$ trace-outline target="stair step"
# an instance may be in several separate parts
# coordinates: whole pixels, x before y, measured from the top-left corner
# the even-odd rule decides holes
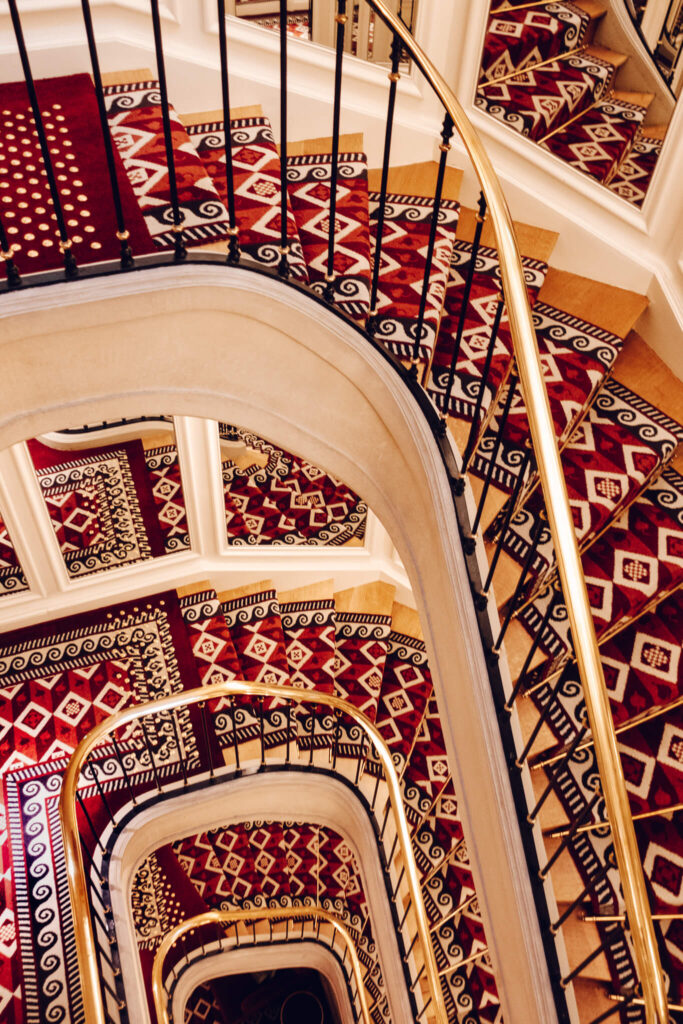
[[[610,190],[634,205],[640,207],[644,201],[663,143],[658,133],[650,135],[646,126],[637,135],[632,147],[608,185]]]
[[[515,71],[532,67],[542,61],[554,58],[567,51],[574,50],[586,41],[590,19],[588,14],[573,4],[549,4],[543,7],[517,8],[492,15],[489,20],[482,59],[482,77],[488,81],[494,81]]]
[[[600,101],[566,127],[559,130],[540,143],[542,147],[553,153],[567,164],[601,182],[608,182],[616,171],[620,162],[631,146],[646,113],[645,107],[620,99],[614,94],[608,98]]]
[[[302,156],[329,155],[333,149],[333,137],[321,137],[321,138],[293,141],[288,141],[287,148],[288,161],[291,157]],[[362,133],[348,133],[339,135],[339,153],[362,153],[364,149],[364,137]]]
[[[439,164],[433,160],[425,162],[400,166],[391,166],[389,170],[387,188],[388,193],[421,197],[433,200],[435,195]],[[454,202],[458,201],[463,175],[463,170],[446,165],[442,195],[444,199]],[[368,170],[368,186],[370,192],[381,192],[382,168]]]
[[[559,237],[559,233],[548,229],[514,220],[513,224],[518,246],[521,254],[529,259],[548,263]],[[457,230],[457,237],[465,241],[473,242],[476,223],[476,210],[463,206],[460,212]],[[481,236],[481,245],[497,250],[496,238],[491,221],[488,217],[483,226]]]
[[[584,319],[605,331],[611,333],[625,340],[650,303],[647,296],[629,290],[599,282],[570,272],[550,267],[539,295],[540,301],[553,306],[575,317]]]
[[[593,57],[610,64],[617,69],[624,65],[628,59],[628,54],[621,53],[595,43],[591,43],[586,49],[585,53],[589,56]]]

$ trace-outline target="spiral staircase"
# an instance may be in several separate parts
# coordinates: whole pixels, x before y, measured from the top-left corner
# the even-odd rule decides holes
[[[220,21],[222,110],[176,113],[168,100],[158,6],[152,3],[158,70],[101,73],[90,22],[92,74],[33,82],[16,4],[11,5],[26,81],[1,87],[5,125],[1,231],[8,303],[69,282],[153,267],[228,265],[305,296],[311,323],[324,305],[386,362],[431,429],[454,495],[448,528],[459,533],[489,678],[558,1021],[675,1021],[682,1015],[680,662],[683,507],[681,384],[634,330],[648,303],[644,296],[552,267],[555,232],[508,220],[488,168],[444,84],[399,21],[372,1],[393,34],[384,164],[369,169],[362,138],[339,131],[346,5],[337,5],[337,71],[332,138],[277,143],[261,106],[230,108],[226,20]],[[449,745],[450,686],[433,684],[419,615],[386,579],[344,588],[318,574],[294,590],[258,576],[230,590],[202,577],[180,586],[153,587],[155,565],[190,555],[199,543],[184,418],[156,412],[40,433],[16,454],[69,586],[106,586],[107,572],[150,572],[143,596],[47,614],[0,637],[4,801],[1,1008],[2,1020],[193,1020],[199,1005],[218,1023],[234,1019],[218,985],[231,957],[249,954],[256,966],[286,947],[321,948],[342,984],[336,1012],[355,1021],[502,1021],[505,1000],[496,983],[501,945],[492,943],[475,851],[487,837],[467,834],[468,773]],[[211,421],[207,500],[217,500],[225,552],[360,550],[369,524],[367,503],[342,480],[243,426]],[[397,167],[390,162],[393,116],[404,46],[446,105],[437,161]],[[10,517],[0,534],[2,605],[20,610],[32,593]],[[461,172],[448,161],[455,127],[471,145],[483,187],[477,208],[460,203]],[[281,116],[286,127],[286,27],[283,19]],[[336,809],[350,799],[363,823],[356,828]],[[125,861],[125,841],[135,834],[139,856]]]

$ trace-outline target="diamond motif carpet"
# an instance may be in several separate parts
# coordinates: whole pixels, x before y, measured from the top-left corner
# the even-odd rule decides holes
[[[28,585],[20,565],[16,551],[13,545],[5,522],[0,515],[0,597],[27,589]]]
[[[488,24],[482,59],[482,80],[493,81],[516,70],[522,70],[575,48],[581,44],[586,33],[588,18],[587,13],[572,3],[551,3],[530,8],[513,9],[492,15]]]

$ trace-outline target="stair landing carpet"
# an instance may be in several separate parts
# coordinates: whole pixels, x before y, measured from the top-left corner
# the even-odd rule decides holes
[[[174,245],[173,220],[168,168],[165,148],[159,84],[155,80],[105,87],[105,98],[110,129],[149,231],[157,247],[164,248]],[[226,237],[229,224],[228,214],[183,125],[174,110],[170,107],[171,126],[179,204],[186,241],[200,243]]]
[[[68,235],[77,265],[120,258],[120,243],[115,236],[117,227],[94,89],[89,75],[79,75],[37,80],[35,84]],[[0,115],[3,128],[0,140],[0,200],[2,217],[17,266],[23,274],[64,268],[57,223],[27,91],[24,82],[0,84]],[[125,222],[133,254],[149,253],[154,247],[120,160],[115,154],[118,180]]]
[[[336,306],[356,321],[364,321],[369,312],[370,290],[370,262],[367,160],[363,153],[340,153],[339,160],[333,269],[328,267],[328,246],[330,230],[330,205],[332,164],[330,155],[304,155],[289,158],[287,164],[288,189],[311,282],[318,292],[323,290],[326,275],[333,271],[335,276],[334,299]]]
[[[377,312],[373,319],[373,332],[390,351],[401,358],[411,358],[414,352],[421,300],[427,265],[428,246],[434,211],[434,200],[389,193],[385,210],[376,308]],[[443,200],[440,204],[434,251],[427,284],[428,288],[419,347],[419,358],[427,360],[432,353],[441,315],[455,237],[459,208],[458,202]],[[373,243],[373,262],[376,254],[378,217],[381,194],[373,192],[369,194],[370,210],[370,224]]]
[[[51,448],[36,440],[30,440],[28,445],[43,496],[70,576],[79,577],[117,566],[130,564],[165,554],[166,550],[150,486],[141,442],[135,441],[100,448],[65,451]]]
[[[280,261],[282,196],[280,160],[270,124],[264,116],[231,120],[230,129],[237,226],[239,230],[239,246],[244,254],[267,266],[277,267]],[[188,126],[187,130],[206,170],[227,208],[228,194],[226,178],[225,135],[223,120]],[[289,263],[293,279],[308,283],[308,274],[291,206],[288,201],[287,227],[288,243],[290,247]]]

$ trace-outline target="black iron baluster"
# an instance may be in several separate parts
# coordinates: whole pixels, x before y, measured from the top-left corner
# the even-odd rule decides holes
[[[507,629],[521,599],[526,581],[536,555],[541,536],[547,524],[547,517],[543,509],[539,514],[532,533],[531,542],[519,577],[513,594],[509,600],[505,617],[498,636],[493,647],[493,651],[499,651]]]
[[[161,786],[155,761],[145,724],[144,719],[140,719],[140,725],[143,736],[145,746],[150,758],[150,761],[157,789],[160,793],[161,789]]]
[[[432,268],[434,251],[444,184],[447,159],[451,148],[450,142],[454,129],[454,124],[449,113],[445,114],[441,136],[440,157],[430,229],[427,254],[414,344],[411,362],[411,372],[416,375],[423,329]]]
[[[416,1015],[416,1021],[421,1019],[424,1014],[432,1002],[434,998],[430,996],[426,1003],[424,1005],[421,1011]]]
[[[1,217],[0,219],[0,254],[5,264],[7,276],[8,287],[11,289],[17,288],[21,286],[21,277],[14,261],[13,254],[13,250],[10,244]]]
[[[465,450],[462,461],[462,473],[466,472],[473,454],[476,449],[481,427],[479,422],[484,396],[488,382],[489,374],[505,304],[503,298],[499,296],[496,311],[493,322],[485,361],[478,390],[471,425]]]
[[[614,1006],[607,1009],[596,1018],[593,1018],[590,1022],[590,1024],[602,1024],[616,1013],[621,1011],[626,1005],[632,1001],[634,997],[632,996],[623,1000],[619,1000],[615,1002]]]
[[[501,530],[498,535],[496,546],[482,591],[483,596],[488,594],[503,547],[505,537],[517,503],[518,498],[523,486],[527,470],[533,457],[531,447],[527,446],[513,491],[508,500]]]
[[[575,819],[566,835],[559,844],[543,868],[538,871],[538,875],[539,879],[544,880],[563,851],[569,845],[577,830],[591,814],[597,802],[602,798],[602,794],[597,790],[590,802],[581,814]]]
[[[58,228],[59,238],[59,248],[64,260],[65,275],[67,279],[75,278],[79,272],[71,247],[73,242],[69,239],[49,148],[26,47],[16,0],[8,0],[11,17],[34,121],[36,128]]]
[[[314,743],[315,737],[316,715],[320,708],[311,709],[311,713],[310,717],[311,721],[309,741],[310,745],[309,761],[309,765],[313,765],[314,755]]]
[[[410,986],[410,991],[413,992],[425,970],[425,964],[423,963],[414,980]]]
[[[228,210],[230,225],[228,232],[229,236],[229,241],[227,262],[236,265],[241,257],[238,238],[239,231],[237,223],[232,152],[229,89],[226,24],[225,0],[217,0],[218,10],[219,43],[221,70],[221,80],[224,132],[226,171],[226,185],[228,200]]]
[[[492,479],[499,451],[502,443],[503,435],[514,397],[517,384],[517,376],[513,380],[508,380],[506,397],[499,423],[493,448],[490,454],[490,460],[488,465],[480,498],[471,532],[475,534],[479,525]]]
[[[515,763],[518,768],[522,767],[544,723],[557,699],[557,695],[562,681],[561,677],[558,677],[550,693],[549,699],[543,707],[535,724],[526,742],[522,751],[515,760]]]
[[[334,258],[336,227],[337,184],[339,160],[339,148],[341,105],[342,68],[345,28],[347,19],[346,10],[346,0],[338,0],[335,18],[337,26],[333,121],[332,148],[332,156],[330,176],[330,213],[327,270],[325,277],[326,282],[324,292],[325,299],[330,302],[334,299]]]
[[[97,773],[95,767],[96,762],[91,761],[88,766],[89,767],[97,790],[106,812],[109,817],[110,821],[114,822],[115,819],[103,790]]]
[[[598,947],[594,950],[566,976],[560,979],[560,984],[562,988],[566,988],[572,980],[580,974],[602,952],[611,945],[613,935],[608,934]]]
[[[188,778],[184,755],[181,743],[181,739],[176,716],[175,709],[171,709],[169,713],[171,719],[180,762],[181,772],[183,776],[184,786],[188,786]],[[207,751],[210,755],[209,746],[207,742]]]
[[[287,732],[286,743],[286,764],[290,764],[291,726],[291,713],[292,709],[291,702],[288,701],[286,713],[286,728]]]
[[[403,957],[403,961],[407,963],[411,953],[417,941],[419,936],[417,932],[416,932],[407,949]]]
[[[287,80],[287,43],[288,39],[287,22],[287,0],[280,0],[280,162],[281,184],[281,230],[280,257],[278,272],[280,276],[287,280],[290,273],[289,260],[290,249],[288,231],[287,153],[288,111]]]
[[[261,768],[265,766],[265,744],[264,703],[264,698],[260,697],[258,700],[259,716],[259,725],[260,747],[261,754],[260,759]]]
[[[395,884],[392,888],[391,897],[393,902],[395,901],[399,888],[404,876],[405,872],[405,866],[403,866],[400,872],[397,880]]]
[[[334,711],[334,717],[335,721],[333,742],[332,771],[336,770],[336,767],[338,755],[338,749],[340,726],[340,714],[339,710],[335,708]]]
[[[466,317],[483,227],[486,215],[486,201],[482,192],[479,200],[475,231],[461,309],[459,316],[455,342],[451,360],[444,399],[444,407],[442,413],[442,430],[446,430],[446,422],[449,408],[451,391],[453,387]]]
[[[526,677],[534,656],[539,646],[546,627],[550,619],[557,600],[560,595],[558,591],[554,590],[553,595],[550,599],[540,625],[536,632],[531,646],[519,674],[518,679],[509,697],[504,706],[505,710],[509,713],[511,712],[515,701],[520,691],[523,687],[526,681]]]
[[[93,837],[103,854],[106,853],[105,849],[101,842],[99,835],[95,829],[91,819],[90,815],[80,794],[77,791],[76,795],[79,805],[85,817]]]
[[[117,227],[116,236],[120,244],[120,257],[121,269],[126,270],[135,266],[129,242],[130,234],[126,228],[117,173],[113,144],[108,122],[102,79],[90,8],[90,0],[81,0],[82,10],[90,57],[103,141],[104,145]]]
[[[399,68],[401,53],[401,41],[395,34],[392,39],[391,56],[391,69],[388,76],[390,83],[389,95],[380,190],[380,198],[375,229],[376,235],[373,264],[373,272],[371,288],[370,313],[368,324],[368,331],[371,335],[376,330],[377,300],[383,241],[391,148],[397,89],[397,85],[400,78]]]
[[[209,764],[209,775],[212,780],[215,774],[214,769],[213,757],[206,715],[207,715],[206,702],[199,703],[199,710],[202,728],[203,738]]]
[[[231,701],[231,712],[232,734],[232,740],[235,759],[235,767],[238,772],[240,769],[240,755],[236,724],[236,712],[234,704],[234,701]]]
[[[184,218],[180,210],[176,174],[166,77],[165,66],[159,9],[159,0],[150,0],[151,4],[155,51],[159,80],[164,138],[173,220],[172,230],[175,241],[175,259],[180,262],[187,257],[183,234],[183,224]]]
[[[121,769],[123,777],[129,791],[131,797],[131,801],[134,806],[137,805],[136,797],[121,753],[115,733],[112,733],[112,739],[115,753]]]
[[[556,935],[564,923],[592,890],[592,883],[589,882],[577,897],[572,901],[555,922],[551,923],[550,928],[551,934]]]
[[[527,815],[527,821],[531,824],[533,824],[547,798],[552,790],[557,777],[557,772],[548,773],[549,777],[549,781],[538,799],[534,807]],[[567,762],[572,760],[575,751],[585,734],[588,728],[587,722],[585,723],[575,737],[568,749],[566,758],[558,768],[557,771],[564,767]]]
[[[412,907],[412,898],[409,898],[401,918],[398,925],[398,930],[401,931],[405,923],[407,917]]]

